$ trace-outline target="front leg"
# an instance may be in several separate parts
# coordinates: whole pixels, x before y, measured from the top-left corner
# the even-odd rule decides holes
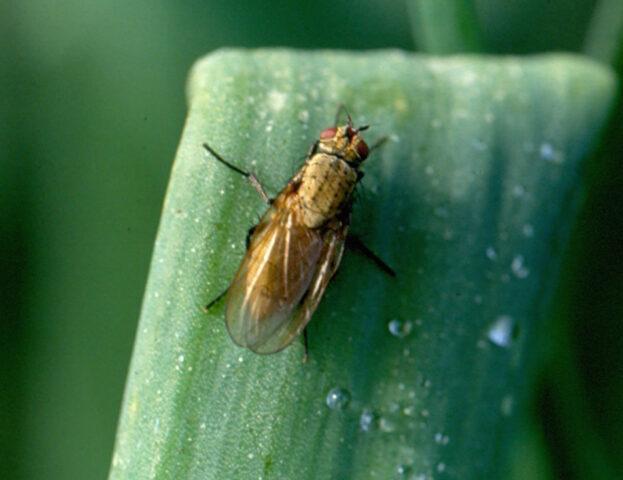
[[[255,175],[240,168],[234,165],[226,160],[218,153],[211,147],[206,143],[203,144],[204,149],[214,156],[217,160],[232,170],[242,175],[247,178],[250,183],[258,193],[264,202],[270,205],[272,202],[271,198],[268,196],[262,185]]]
[[[308,327],[305,327],[303,331],[303,335],[304,353],[303,357],[302,362],[305,363],[308,361],[309,353],[308,332]]]
[[[246,249],[248,250],[249,248],[252,236],[257,226],[258,225],[254,225],[248,230],[246,238]]]
[[[317,153],[319,142],[317,139],[310,147],[307,154],[307,159],[312,157],[315,153]]]

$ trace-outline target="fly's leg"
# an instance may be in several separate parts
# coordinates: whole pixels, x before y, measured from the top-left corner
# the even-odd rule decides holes
[[[203,308],[204,312],[207,312],[208,310],[222,299],[223,299],[229,289],[229,287],[219,294],[216,298],[211,301]],[[251,238],[257,226],[255,225],[248,230],[246,238],[246,248],[248,251],[251,240]]]
[[[221,300],[226,294],[229,289],[229,287],[226,289],[204,307],[203,308],[206,313],[210,308]],[[248,250],[251,240],[251,238],[257,226],[257,224],[248,230],[246,238],[246,249]]]
[[[317,139],[311,146],[307,154],[306,159],[311,157],[316,153],[318,148],[319,142]]]
[[[392,277],[396,277],[396,273],[390,266],[371,250],[357,237],[352,235],[347,237],[346,242],[346,246],[353,250],[358,252],[362,254],[371,260],[385,273]]]
[[[304,363],[308,362],[309,352],[308,333],[307,326],[303,331],[303,335],[304,353],[302,361]]]
[[[255,175],[249,172],[243,170],[227,161],[211,147],[207,144],[205,142],[202,146],[220,162],[232,170],[244,176],[256,190],[264,202],[268,204],[272,204],[272,201],[265,191],[263,187]]]
[[[258,225],[254,225],[248,230],[246,238],[246,249],[248,250],[249,248],[252,236],[257,226]]]
[[[217,160],[230,169],[242,175],[249,180],[251,184],[256,190],[264,202],[268,204],[272,203],[272,201],[255,175],[249,172],[243,170],[227,161],[211,147],[204,142],[203,146],[207,152],[214,156]],[[204,311],[206,312],[217,303],[224,298],[229,288],[228,287],[204,307]],[[246,241],[247,250],[248,249],[253,231],[255,230],[255,226],[248,230]]]
[[[203,308],[204,312],[207,313],[211,307],[212,307],[225,297],[229,289],[229,287],[228,287],[215,298],[206,305]]]

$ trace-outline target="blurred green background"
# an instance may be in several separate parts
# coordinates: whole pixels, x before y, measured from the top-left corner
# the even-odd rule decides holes
[[[55,1],[34,0],[29,2],[5,2],[0,5],[0,37],[2,41],[0,131],[0,276],[1,374],[0,479],[98,479],[107,475],[123,388],[166,182],[185,116],[185,78],[195,58],[222,46],[363,49],[391,47],[442,53],[464,51],[521,54],[563,50],[587,53],[622,70],[623,9],[620,0],[517,0],[437,1],[437,12],[430,0],[408,2],[383,0],[270,2],[254,1]],[[618,252],[623,244],[622,116],[620,106],[600,149],[583,173],[590,180],[588,195],[569,250],[557,302],[558,313],[544,337],[544,364],[540,390],[535,397],[535,421],[517,454],[519,467],[514,478],[605,478],[623,470],[623,258]],[[455,7],[460,29],[474,42],[441,42],[450,7]]]

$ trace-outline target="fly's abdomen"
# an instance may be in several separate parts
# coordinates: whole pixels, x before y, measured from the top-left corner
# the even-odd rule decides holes
[[[336,215],[348,200],[357,181],[357,172],[344,161],[336,156],[322,153],[313,156],[305,165],[298,192],[300,200],[301,210],[304,224],[310,228],[317,228]]]

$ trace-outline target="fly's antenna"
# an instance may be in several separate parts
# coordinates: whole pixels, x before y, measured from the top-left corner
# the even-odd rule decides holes
[[[377,141],[369,147],[369,152],[371,152],[379,148],[387,142],[390,138],[389,136],[384,136],[380,138]]]
[[[338,126],[339,122],[339,119],[343,111],[346,114],[348,122],[348,126],[352,127],[352,120],[351,116],[346,107],[344,103],[340,103],[337,110],[334,123],[335,126]]]

